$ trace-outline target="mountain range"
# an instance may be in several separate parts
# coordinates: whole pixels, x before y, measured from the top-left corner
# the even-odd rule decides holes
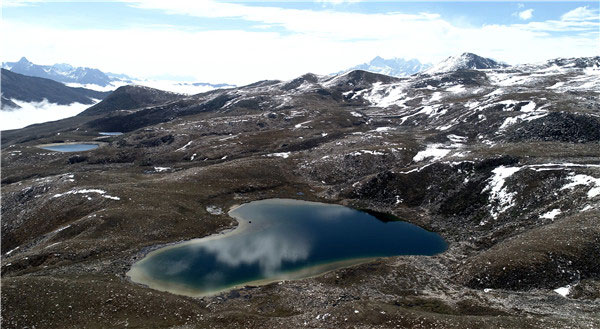
[[[73,83],[85,85],[94,85],[102,87],[118,86],[125,84],[145,84],[153,87],[160,86],[169,86],[165,84],[146,82],[123,74],[105,73],[97,69],[84,67],[74,67],[68,64],[41,65],[35,64],[23,57],[18,62],[3,62],[2,67],[13,72],[29,76],[44,78],[64,83]],[[430,64],[425,64],[416,59],[407,59],[397,58],[385,59],[379,56],[373,58],[370,62],[361,64],[340,72],[337,74],[356,70],[360,70],[398,77],[404,77],[419,73],[432,73],[460,69],[478,69],[506,67],[508,65],[470,53],[465,53],[459,56],[452,56],[434,66]],[[194,87],[207,88],[231,88],[236,86],[229,84],[215,84],[199,82],[181,82],[174,84],[170,83],[172,91],[180,90],[187,93],[192,92]]]
[[[183,93],[195,93],[212,89],[236,87],[235,85],[222,83],[220,84],[214,84],[203,82],[179,82],[156,80],[150,80],[135,78],[125,74],[111,73],[106,73],[94,68],[82,67],[75,67],[69,64],[40,65],[32,63],[23,56],[18,62],[6,62],[2,63],[2,68],[17,73],[29,76],[50,79],[61,83],[81,85],[87,88],[104,90],[111,89],[115,89],[120,86],[128,84],[132,84],[147,85],[151,87],[159,86]],[[102,87],[97,89],[95,86]]]
[[[337,74],[355,70],[360,70],[392,76],[399,77],[403,77],[424,71],[431,67],[431,64],[424,64],[416,59],[411,59],[407,60],[402,58],[397,58],[385,59],[379,56],[377,56],[367,63],[360,64],[343,71],[338,72]]]
[[[361,70],[397,77],[405,77],[419,73],[438,73],[461,69],[487,69],[507,67],[509,65],[471,53],[466,52],[456,56],[451,56],[440,62],[434,65],[427,63],[422,63],[417,59],[411,59],[407,60],[402,58],[397,58],[385,59],[379,56],[373,58],[370,62],[361,64],[335,74],[338,74],[355,70]]]
[[[2,68],[24,75],[49,79],[64,83],[92,84],[105,87],[114,82],[127,82],[131,83],[133,79],[127,75],[121,74],[105,73],[97,69],[84,67],[74,67],[68,64],[38,65],[31,62],[23,56],[18,62],[3,62]]]
[[[1,133],[2,188],[1,259],[3,328],[121,327],[316,328],[320,327],[529,328],[599,327],[600,293],[600,161],[600,57],[564,58],[542,63],[510,66],[468,53],[451,58],[431,71],[399,78],[357,69],[328,77],[308,73],[287,81],[267,80],[235,88],[219,89],[193,95],[179,95],[140,86],[121,87],[85,112],[69,118]],[[133,282],[127,274],[133,264],[162,246],[230,231],[236,224],[226,211],[241,204],[269,198],[294,199],[344,205],[390,215],[443,236],[449,249],[436,255],[364,255],[369,258],[317,275],[311,270],[302,273],[302,279],[287,274],[264,286],[258,280],[198,298],[186,296],[195,291],[178,283],[163,291]],[[263,242],[242,244],[221,254],[226,264],[258,259],[275,267],[297,251],[264,235]],[[60,152],[43,149],[48,143],[93,143],[99,146],[90,151]],[[191,263],[175,258],[163,268],[176,274]],[[250,220],[239,223],[247,230],[261,230],[260,224]],[[105,137],[102,132],[124,133]]]

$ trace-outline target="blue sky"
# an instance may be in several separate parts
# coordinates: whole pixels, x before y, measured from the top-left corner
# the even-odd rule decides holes
[[[223,30],[234,29],[255,30],[256,22],[238,18],[219,18],[196,17],[183,14],[168,14],[162,9],[142,9],[134,7],[130,2],[34,2],[17,6],[8,6],[3,9],[3,19],[37,22],[42,21],[51,26],[73,29],[104,28],[109,29],[119,29],[140,26],[154,26],[167,25],[192,30]],[[514,14],[533,8],[533,18],[538,21],[560,19],[561,15],[576,8],[584,6],[593,9],[598,9],[598,1],[586,2],[391,2],[354,2],[337,4],[318,2],[274,2],[222,1],[227,3],[240,4],[257,8],[268,7],[308,10],[327,12],[331,11],[338,12],[370,14],[396,12],[408,14],[418,14],[422,12],[436,13],[451,22],[473,26],[480,26],[492,24],[510,24],[523,23],[524,20]],[[276,31],[285,33],[284,29]]]
[[[556,57],[591,56],[600,54],[598,1],[580,2],[381,2],[360,1],[262,2],[155,0],[96,2],[16,1],[4,0],[2,6],[4,45],[2,61],[14,61],[24,55],[34,62],[44,64],[64,62],[142,77],[188,77],[199,81],[245,83],[263,79],[288,79],[307,72],[326,74],[367,61],[376,56],[416,58],[424,62],[437,62],[448,56],[470,51],[510,63],[536,62]]]

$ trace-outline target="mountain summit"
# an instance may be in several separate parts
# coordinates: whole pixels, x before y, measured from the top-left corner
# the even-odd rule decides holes
[[[360,70],[392,76],[399,77],[405,77],[425,70],[432,66],[429,64],[424,64],[416,59],[411,59],[407,60],[402,58],[397,58],[385,59],[379,56],[377,56],[367,63],[364,63],[353,67],[340,73],[356,70]]]
[[[508,65],[489,58],[482,57],[472,53],[466,52],[458,56],[451,56],[439,63],[424,72],[429,74],[453,71],[461,69],[494,69],[507,67]]]

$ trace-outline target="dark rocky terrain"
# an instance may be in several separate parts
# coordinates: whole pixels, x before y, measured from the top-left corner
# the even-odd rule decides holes
[[[600,57],[553,60],[545,64],[466,70],[462,69],[397,78],[357,70],[330,78],[307,74],[291,81],[263,81],[234,89],[218,90],[187,97],[135,86],[122,89],[76,117],[2,133],[2,328],[103,328],[112,327],[235,328],[239,327],[480,328],[600,328]],[[237,225],[230,216],[208,212],[216,207],[225,210],[236,204],[272,197],[312,200],[389,213],[443,235],[450,249],[436,256],[403,256],[380,259],[306,279],[240,288],[211,297],[193,298],[157,291],[130,282],[125,274],[133,262],[162,245],[218,233]],[[103,146],[88,152],[60,153],[36,148],[38,144],[71,141],[104,141]],[[123,131],[121,136],[98,137],[99,131]]]
[[[97,100],[105,98],[111,92],[104,92],[83,88],[75,88],[66,86],[59,82],[53,80],[19,74],[1,68],[2,94],[2,110],[18,108],[19,106],[10,100],[13,99],[28,102],[39,102],[46,100],[50,103],[65,105],[73,103],[90,104],[94,104]]]

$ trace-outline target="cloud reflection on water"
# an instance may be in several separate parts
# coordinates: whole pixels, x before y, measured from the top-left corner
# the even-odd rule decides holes
[[[298,232],[291,232],[289,231],[284,234],[277,230],[266,230],[252,235],[248,234],[239,235],[212,241],[201,246],[206,252],[214,254],[218,261],[232,267],[236,267],[243,264],[247,265],[258,264],[263,274],[271,275],[279,271],[284,261],[293,262],[307,259],[310,251],[310,241],[307,237]]]

